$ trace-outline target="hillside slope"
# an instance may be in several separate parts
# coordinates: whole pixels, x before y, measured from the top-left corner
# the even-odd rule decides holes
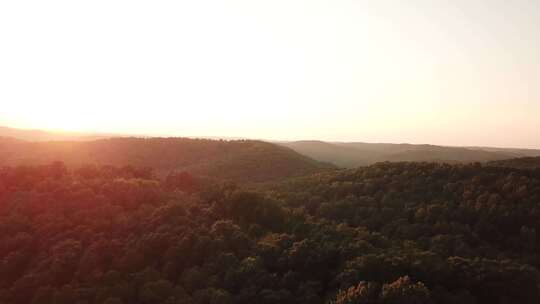
[[[299,153],[320,161],[332,163],[338,166],[347,168],[370,164],[376,162],[381,154],[377,151],[360,148],[343,144],[338,144],[320,141],[298,141],[292,142],[279,143],[282,145],[292,149]]]
[[[425,161],[432,162],[461,163],[472,162],[483,162],[507,159],[518,157],[536,155],[540,156],[540,150],[499,149],[495,148],[482,148],[450,147],[429,145],[371,143],[349,142],[351,143],[312,141],[297,141],[291,142],[279,143],[282,145],[292,149],[299,153],[320,161],[329,162],[341,167],[348,168],[370,165],[379,162],[392,161],[390,162],[410,161],[421,162]]]
[[[75,167],[87,164],[125,166],[148,167],[154,168],[159,173],[166,173],[176,170],[187,171],[198,176],[229,180],[240,182],[262,182],[314,173],[330,169],[332,165],[320,163],[286,148],[260,141],[226,141],[178,138],[113,138],[82,142],[74,141],[36,142],[15,141],[6,139],[0,140],[0,165],[20,165],[45,164],[54,161],[63,161],[68,167]]]

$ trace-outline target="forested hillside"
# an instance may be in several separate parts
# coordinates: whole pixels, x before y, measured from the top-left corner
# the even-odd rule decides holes
[[[209,139],[215,140],[220,138],[199,139],[181,138],[156,138],[140,136],[138,138],[124,136],[117,134],[99,134],[68,132],[55,132],[39,130],[27,130],[5,127],[0,127],[0,164],[42,164],[52,161],[63,160],[70,165],[78,165],[82,163],[111,164],[149,166],[162,170],[185,168],[186,164],[179,160],[170,160],[171,156],[183,158],[195,167],[203,166],[199,159],[192,159],[192,155],[184,150],[195,151],[197,147],[184,148],[179,146],[199,146],[203,149],[207,149]],[[403,161],[453,163],[490,162],[497,166],[529,167],[536,157],[540,157],[540,150],[485,147],[454,147],[430,145],[351,142],[328,142],[313,140],[287,142],[275,142],[275,144],[286,147],[314,160],[344,168],[354,168],[387,161],[398,162]],[[37,145],[27,145],[23,148],[14,150],[4,144],[8,138],[37,143]],[[134,149],[141,150],[148,150],[167,151],[168,157],[160,163],[153,160],[155,155],[147,152],[133,153]],[[224,160],[219,157],[208,156],[213,163],[228,163],[230,159]],[[189,168],[199,174],[208,174],[209,168]],[[113,154],[94,156],[103,147]],[[523,158],[520,164],[511,164],[505,160]],[[298,176],[316,171],[300,170]],[[121,158],[118,153],[127,153],[131,158]],[[243,174],[231,178],[242,180]],[[82,159],[75,157],[78,153],[84,155]],[[226,142],[238,143],[239,140],[227,140]],[[266,155],[275,155],[274,151]],[[288,173],[283,176],[276,177],[289,177]],[[267,180],[264,175],[260,180]],[[88,144],[81,144],[81,142],[91,142]],[[233,153],[233,158],[239,154]],[[236,147],[229,150],[236,151]],[[202,155],[208,151],[201,151]],[[267,146],[268,151],[273,150]]]
[[[76,167],[84,165],[105,165],[147,167],[155,169],[158,174],[163,175],[175,170],[186,171],[198,176],[242,182],[263,182],[290,177],[306,175],[331,169],[332,165],[320,163],[299,154],[287,148],[260,141],[236,140],[232,141],[180,138],[112,138],[92,141],[66,141],[32,142],[18,141],[11,139],[0,139],[0,165],[26,165],[45,164],[55,161],[62,161],[69,167]]]
[[[421,162],[425,161],[430,162],[459,163],[482,162],[501,160],[519,157],[530,156],[540,156],[540,150],[490,148],[482,147],[449,147],[430,145],[397,144],[375,143],[345,142],[299,141],[279,143],[282,145],[291,148],[299,153],[320,161],[332,163],[338,166],[346,168],[352,168],[374,164],[378,162],[392,161],[393,162],[410,161]]]
[[[377,283],[394,278],[398,274],[407,274],[423,282],[432,292],[442,286],[446,289],[450,286],[453,295],[466,295],[471,299],[454,300],[458,303],[491,303],[523,303],[529,301],[538,301],[538,279],[540,264],[538,231],[540,227],[540,171],[490,167],[478,164],[466,165],[453,165],[422,163],[382,163],[370,167],[308,177],[284,184],[276,190],[277,195],[287,206],[301,208],[314,217],[379,234],[391,248],[398,248],[399,253],[379,253],[348,262],[343,270],[347,275],[340,278],[340,283],[352,277],[352,281],[343,284],[343,288],[359,280]],[[364,284],[355,292],[362,294],[369,288]],[[461,274],[451,279],[447,276],[458,269]],[[374,263],[368,268],[364,268],[367,261]],[[435,303],[449,303],[440,298]],[[365,274],[367,269],[372,272],[373,276]]]
[[[396,303],[538,303],[540,299],[540,242],[537,232],[540,227],[540,171],[470,165],[451,165],[424,163],[384,163],[360,169],[321,173],[278,183],[268,188],[248,192],[232,184],[203,182],[183,171],[159,178],[152,170],[129,167],[85,167],[69,171],[61,162],[31,167],[5,167],[0,170],[0,303],[90,303],[125,304],[192,303]]]

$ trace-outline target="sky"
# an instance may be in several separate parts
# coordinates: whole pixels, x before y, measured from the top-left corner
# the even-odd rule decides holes
[[[376,1],[348,0],[259,0],[136,1],[100,0],[34,1],[0,1],[0,125],[20,128],[152,135],[240,137],[279,140],[318,139],[322,140],[437,144],[540,148],[540,5],[537,0],[452,0],[380,0]]]

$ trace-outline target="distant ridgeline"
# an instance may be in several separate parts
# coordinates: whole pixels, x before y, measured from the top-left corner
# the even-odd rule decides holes
[[[362,143],[357,143],[353,142],[349,143],[313,141],[298,141],[281,143],[279,144],[291,148],[299,153],[320,161],[332,163],[340,167],[349,168],[370,165],[375,163],[388,161],[395,162],[407,161],[426,162],[460,163],[483,162],[494,161],[522,157],[529,157],[540,156],[540,150],[524,149],[513,149],[478,147],[450,147],[430,145],[394,144]]]
[[[86,165],[80,168],[68,168],[60,162],[34,166],[4,167],[0,169],[0,303],[18,304],[59,303],[153,304],[164,303],[216,304],[287,303],[339,304],[362,303],[386,304],[463,303],[540,303],[540,170],[527,170],[479,165],[454,165],[430,163],[386,163],[355,169],[325,171],[302,177],[279,181],[248,192],[229,182],[222,183],[198,178],[186,172],[157,175],[149,168]],[[97,141],[83,147],[70,143],[29,146],[40,150],[40,161],[67,149],[66,156],[99,151],[112,161],[151,155],[151,164],[166,166],[161,162],[169,162],[172,149],[159,148],[164,139],[157,139],[147,150],[137,146],[140,140]],[[267,144],[256,142],[215,143],[178,140],[184,154],[209,161],[218,154],[228,161],[233,152],[260,150],[263,156],[271,149]],[[197,144],[207,144],[206,149],[190,150]],[[289,158],[290,150],[278,150]],[[97,156],[81,154],[90,159]]]

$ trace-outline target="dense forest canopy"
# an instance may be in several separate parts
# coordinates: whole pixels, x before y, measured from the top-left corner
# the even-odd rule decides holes
[[[535,169],[540,168],[540,157],[521,157],[523,158],[504,159],[506,160],[495,161],[489,162],[489,165],[497,167],[507,167],[521,169]]]
[[[59,161],[47,165],[3,167],[0,172],[0,303],[108,303],[336,303],[539,303],[540,264],[538,231],[540,227],[540,171],[483,166],[479,164],[451,165],[428,163],[383,163],[359,169],[325,172],[281,182],[248,191],[231,183],[200,179],[186,172],[174,172],[162,177],[149,168],[102,166],[86,166],[71,169]]]

